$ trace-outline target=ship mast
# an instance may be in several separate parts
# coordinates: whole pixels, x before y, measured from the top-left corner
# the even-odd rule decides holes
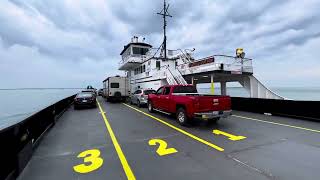
[[[157,13],[157,14],[162,16],[163,20],[163,37],[164,39],[162,45],[162,49],[164,52],[164,59],[167,60],[167,45],[166,28],[167,24],[166,17],[173,17],[168,13],[169,3],[167,6],[166,1],[167,0],[164,0],[163,8],[160,13]]]

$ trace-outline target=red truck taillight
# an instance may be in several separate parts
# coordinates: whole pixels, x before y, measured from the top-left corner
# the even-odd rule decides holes
[[[213,105],[215,106],[219,105],[219,99],[213,99]]]

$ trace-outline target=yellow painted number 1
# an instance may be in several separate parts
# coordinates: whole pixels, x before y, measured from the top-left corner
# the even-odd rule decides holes
[[[73,167],[74,171],[78,172],[79,173],[88,173],[97,169],[102,166],[103,162],[103,160],[100,156],[100,151],[96,149],[90,149],[92,150],[87,150],[80,153],[77,157],[80,158],[84,158],[84,163],[86,164],[80,164]]]
[[[175,148],[167,148],[167,144],[164,140],[158,139],[153,139],[149,140],[149,145],[155,146],[155,145],[159,144],[159,146],[156,152],[157,152],[158,155],[162,156],[167,155],[178,152]]]
[[[239,136],[227,133],[223,131],[215,129],[214,131],[213,129],[213,134],[220,135],[222,135],[228,137],[229,140],[233,141],[237,141],[242,140],[247,138],[244,136]]]

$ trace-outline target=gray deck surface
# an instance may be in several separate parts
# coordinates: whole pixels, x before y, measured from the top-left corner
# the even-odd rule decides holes
[[[152,115],[209,142],[224,148],[223,152],[218,151],[162,123],[120,103],[108,103],[100,98],[99,100],[128,163],[136,179],[152,180],[163,179],[206,180],[210,179],[223,180],[258,180],[262,179],[313,180],[320,178],[320,133],[310,131],[309,129],[320,130],[320,123],[288,118],[264,115],[237,111],[233,112],[234,116],[222,120],[215,124],[209,126],[201,122],[194,123],[189,127],[180,127],[173,117],[154,112]],[[31,160],[19,178],[21,180],[30,180],[97,179],[107,179],[114,180],[127,178],[98,107],[93,109],[74,110],[70,108],[59,120],[55,126],[47,133],[36,150]],[[90,149],[98,149],[101,153],[100,157],[104,160],[103,165],[95,171],[83,174],[74,171],[73,166],[83,163],[83,158],[77,158],[78,153]],[[157,146],[148,145],[149,140],[155,138],[165,140],[168,144],[168,148],[174,148],[179,152],[163,156],[156,154]],[[214,128],[231,134],[244,136],[248,138],[238,141],[231,141],[226,136],[212,134]],[[258,121],[258,120],[290,125],[290,127]],[[147,112],[146,107],[137,109]],[[246,119],[242,117],[248,117],[254,119]],[[307,129],[296,129],[300,127]]]

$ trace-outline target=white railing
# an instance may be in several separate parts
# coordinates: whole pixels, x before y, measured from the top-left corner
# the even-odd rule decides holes
[[[210,63],[207,63],[189,67],[189,65],[191,63],[187,63],[177,66],[177,68],[181,73],[183,75],[212,71],[217,70],[230,71],[232,72],[241,74],[242,72],[253,73],[252,60],[253,59],[243,58],[243,59],[230,56],[218,55],[213,55],[215,56],[210,56],[211,58],[213,57],[214,61]],[[200,62],[204,60],[208,59],[208,57],[206,58],[200,59],[193,62],[193,63]]]

